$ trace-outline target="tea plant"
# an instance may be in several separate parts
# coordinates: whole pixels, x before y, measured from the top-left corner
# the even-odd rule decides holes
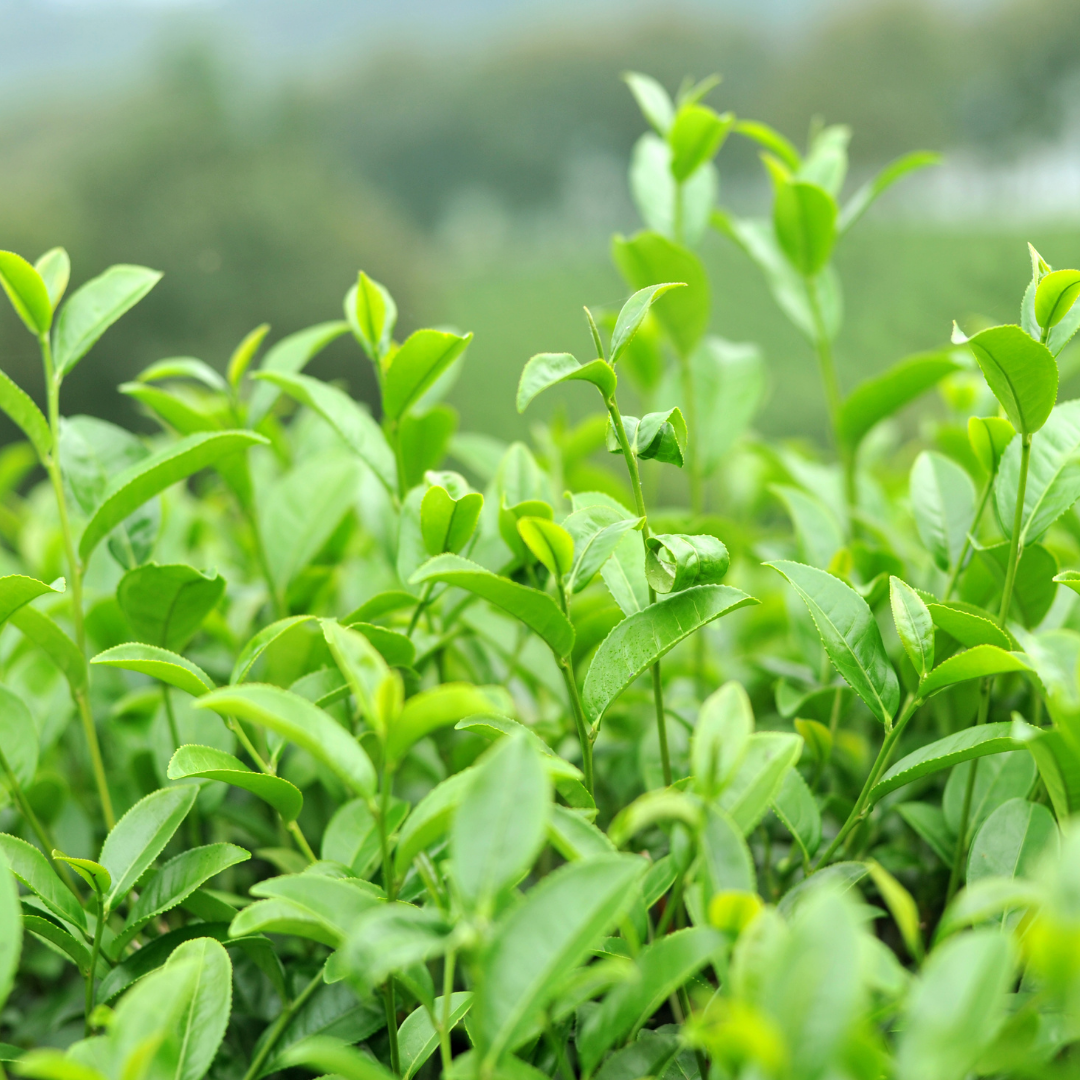
[[[1080,1011],[1080,829],[1080,659],[1079,566],[1080,401],[1058,402],[1058,358],[1080,326],[1080,271],[1052,269],[1035,253],[1018,325],[980,326],[841,395],[831,352],[840,317],[834,243],[889,183],[929,158],[902,158],[836,210],[846,168],[846,129],[818,130],[805,157],[764,125],[716,113],[703,102],[714,82],[685,86],[675,102],[648,77],[627,80],[653,129],[635,148],[630,183],[647,229],[612,246],[632,293],[618,311],[585,310],[594,357],[544,352],[524,364],[516,406],[570,391],[600,406],[583,424],[537,423],[534,448],[461,432],[446,398],[471,336],[423,328],[398,341],[394,298],[363,272],[344,300],[345,315],[263,346],[269,327],[253,329],[219,370],[193,357],[160,360],[122,387],[163,429],[150,439],[60,408],[65,375],[160,276],[141,267],[115,266],[65,300],[69,258],[57,248],[34,263],[0,252],[0,285],[41,348],[47,411],[0,374],[0,406],[27,438],[2,451],[0,691],[0,985],[3,1063],[16,1075],[49,1080],[254,1080],[285,1071],[371,1080],[425,1076],[572,1080],[1074,1076]],[[694,248],[712,223],[761,264],[778,303],[817,348],[837,461],[757,437],[750,427],[764,391],[764,362],[755,348],[710,335],[709,277]],[[714,155],[732,131],[762,142],[776,193],[771,222],[741,220],[719,209]],[[304,368],[337,338],[351,338],[375,368],[381,418]],[[942,403],[915,441],[901,442],[897,411],[937,385]],[[689,508],[676,502],[680,469],[688,478]],[[589,459],[606,446],[614,469]]]

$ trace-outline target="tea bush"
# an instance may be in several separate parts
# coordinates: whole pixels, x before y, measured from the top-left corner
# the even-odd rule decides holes
[[[1080,401],[1057,403],[1058,357],[1080,325],[1080,270],[1053,270],[1035,253],[1018,325],[976,326],[844,394],[831,353],[843,310],[832,251],[885,188],[933,156],[904,157],[839,204],[849,131],[816,129],[804,155],[774,130],[707,107],[712,82],[684,86],[675,102],[646,76],[627,81],[652,129],[636,144],[629,181],[647,229],[612,246],[631,295],[618,311],[585,311],[596,356],[542,353],[523,365],[517,409],[554,389],[589,396],[598,412],[579,426],[537,423],[534,448],[456,432],[456,413],[443,402],[471,336],[427,328],[396,342],[394,298],[364,272],[345,298],[345,317],[284,337],[260,355],[268,326],[251,331],[220,371],[195,358],[164,359],[121,388],[162,424],[148,441],[90,416],[60,416],[63,379],[160,275],[116,265],[63,301],[70,264],[60,248],[35,263],[0,252],[0,284],[42,351],[47,410],[0,374],[0,404],[28,440],[3,450],[0,758],[6,802],[0,839],[0,982],[5,1064],[38,1080],[253,1080],[286,1070],[369,1080],[424,1076],[631,1079],[1072,1077],[1080,1017],[1080,692],[1080,571],[1059,568],[1080,562]],[[709,281],[694,248],[714,227],[759,266],[780,309],[816,348],[836,460],[752,434],[766,373],[757,349],[710,335]],[[732,134],[759,142],[774,191],[771,221],[744,220],[717,209],[716,150]],[[382,417],[303,369],[329,342],[350,334],[375,369]],[[938,387],[941,405],[905,443],[895,414]]]

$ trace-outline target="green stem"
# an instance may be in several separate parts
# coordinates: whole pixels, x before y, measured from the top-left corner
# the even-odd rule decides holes
[[[406,634],[407,637],[411,637],[417,625],[422,613],[426,607],[435,583],[433,582],[427,582],[415,607]]]
[[[841,455],[844,474],[845,495],[849,511],[857,507],[856,454],[846,447],[840,436],[839,426],[842,398],[831,344],[820,307],[815,280],[807,276],[804,280],[814,326],[814,344],[824,391],[832,436],[833,444]]]
[[[641,532],[646,555],[648,551],[647,543],[650,533],[637,460],[630,446],[621,413],[613,398],[608,404],[608,409],[630,477],[637,513],[644,521]],[[663,696],[660,661],[658,659],[652,666],[653,693],[663,775],[665,786],[670,786],[674,780],[669,757]],[[650,606],[656,602],[656,594],[650,585],[648,594]]]
[[[999,625],[1004,628],[1011,603],[1019,559],[1022,553],[1021,534],[1024,504],[1029,466],[1032,437],[1032,433],[1024,433],[1022,437],[1020,466],[1018,484],[1017,498],[1010,544],[1009,559],[999,614]]]
[[[59,462],[60,421],[59,410],[59,396],[60,380],[54,370],[50,343],[47,333],[39,337],[47,394],[47,408],[51,439],[51,449],[48,458],[43,463],[54,491],[69,577],[68,585],[71,592],[71,609],[76,643],[83,656],[86,651],[82,589],[82,566],[76,552]],[[82,690],[74,695],[88,745],[92,768],[106,826],[110,831],[116,823],[95,725],[86,692]]]
[[[870,793],[886,766],[894,748],[909,720],[922,701],[909,694],[898,720],[886,735],[870,773],[856,802],[846,821],[824,854],[815,865],[815,871],[828,864],[830,860],[852,830],[864,818]]]
[[[386,825],[389,811],[392,785],[392,773],[383,766],[380,787],[380,803],[377,816],[381,858],[383,870],[384,886],[388,902],[393,902],[396,897],[396,877],[393,869]],[[394,1074],[400,1076],[400,1061],[396,1018],[395,987],[393,976],[387,978],[383,993],[390,1047],[391,1065]]]
[[[104,913],[104,901],[100,888],[95,884],[94,888],[97,901],[97,913],[90,962],[86,979],[84,1030],[86,1037],[91,1034],[90,1018],[94,1008],[96,966],[98,961],[105,918]]]
[[[582,755],[582,768],[585,786],[590,795],[594,795],[593,745],[570,660],[563,658],[557,659],[570,699]]]
[[[395,982],[393,976],[389,976],[384,986],[383,992],[390,1053],[391,1070],[396,1077],[401,1075],[399,1042],[398,1037],[395,996]]]
[[[389,423],[389,438],[395,457],[398,486],[398,498],[403,501],[407,493],[407,486],[404,456],[401,445],[400,424],[397,420]]]
[[[309,861],[311,863],[315,863],[317,858],[301,829],[295,820],[287,823],[286,827],[300,850]]]
[[[978,758],[971,760],[971,766],[966,785],[960,820],[957,832],[956,845],[946,895],[946,907],[953,898],[958,888],[962,871],[966,856],[970,815],[979,762]],[[991,686],[992,679],[982,679],[976,726],[985,724],[988,714]]]
[[[988,479],[981,496],[971,528],[965,539],[961,552],[947,582],[945,591],[943,595],[943,602],[947,602],[950,598],[959,576],[964,566],[964,562],[971,547],[971,536],[977,532],[990,494],[993,486],[994,477],[992,474]]]
[[[451,1034],[450,1021],[452,1009],[452,999],[456,954],[454,950],[450,950],[446,955],[444,962],[442,1013],[439,1025],[440,1051],[444,1076],[449,1076],[452,1060],[450,1032]]]
[[[169,691],[169,686],[166,684],[162,684],[162,694],[169,728],[174,750],[179,748],[181,743],[174,711]]]
[[[265,1041],[244,1075],[243,1080],[256,1080],[284,1030],[322,982],[324,971],[321,967],[318,972],[300,993],[284,1007],[270,1029]]]

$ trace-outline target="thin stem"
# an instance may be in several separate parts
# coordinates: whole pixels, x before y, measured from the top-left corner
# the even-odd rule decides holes
[[[226,722],[227,726],[232,730],[246,751],[262,772],[272,776],[273,771],[259,753],[239,721],[231,717]]]
[[[395,991],[395,982],[393,976],[388,977],[383,989],[384,1002],[389,1042],[391,1069],[395,1076],[401,1076],[400,1055],[396,1014]]]
[[[909,694],[898,720],[886,735],[873,766],[855,805],[841,829],[815,867],[816,871],[827,864],[855,826],[865,817],[869,795],[887,764],[895,745],[911,717],[922,701]]]
[[[244,1075],[243,1080],[256,1080],[284,1030],[322,982],[324,971],[321,967],[318,972],[301,992],[284,1007],[270,1029],[265,1041]]]
[[[91,1035],[91,1027],[90,1018],[94,1009],[95,981],[96,968],[99,956],[104,922],[104,901],[100,888],[95,884],[94,888],[97,901],[97,911],[94,935],[89,966],[86,979],[84,1030],[86,1036]]]
[[[964,566],[965,560],[971,547],[972,537],[978,530],[988,499],[993,487],[994,478],[992,474],[988,479],[981,496],[971,528],[965,539],[961,552],[947,582],[945,591],[943,595],[943,602],[948,602]]]
[[[406,634],[410,639],[420,619],[422,613],[426,607],[435,584],[432,580],[426,583],[414,610]]]
[[[317,858],[301,829],[295,820],[287,823],[286,827],[300,850],[311,863],[315,863]]]
[[[613,399],[608,404],[609,413],[629,472],[637,513],[644,521],[642,528],[643,544],[647,555],[647,541],[650,535],[647,514],[641,484],[637,460],[630,446],[621,414],[617,404]],[[668,750],[660,661],[658,659],[652,666],[653,693],[662,767],[665,786],[670,786],[673,778]],[[656,603],[656,594],[650,585],[649,590],[649,604]]]
[[[972,760],[966,786],[960,821],[957,832],[956,845],[946,895],[946,906],[952,900],[958,888],[966,854],[971,808],[976,781],[979,762],[977,758]],[[991,678],[982,680],[976,726],[985,724],[988,714],[991,685]]]
[[[169,691],[169,686],[166,684],[162,684],[162,694],[169,728],[174,750],[179,748],[181,744],[177,723]]]
[[[401,446],[400,425],[399,421],[394,421],[389,424],[389,440],[394,451],[398,484],[398,496],[403,501],[408,491],[403,450]]]
[[[603,344],[598,328],[589,308],[586,306],[584,309],[587,321],[598,359],[606,360]]]
[[[585,786],[590,795],[594,794],[593,745],[570,660],[564,658],[558,660],[571,704],[582,755],[582,768]]]
[[[452,1010],[452,999],[456,954],[454,950],[450,950],[446,955],[444,962],[443,981],[442,1011],[439,1027],[440,1050],[444,1076],[449,1076],[452,1060],[450,1032],[451,1034],[450,1021]]]
[[[1010,546],[1008,566],[999,613],[999,626],[1004,627],[1010,607],[1019,559],[1022,553],[1021,532],[1027,480],[1030,461],[1032,434],[1026,432],[1022,437],[1020,465],[1017,496]]]
[[[76,643],[83,656],[86,651],[82,589],[82,566],[76,552],[59,462],[60,419],[59,412],[59,396],[60,380],[54,370],[50,343],[47,333],[39,337],[46,386],[48,419],[52,444],[48,459],[42,462],[45,467],[54,491],[69,577],[68,585],[71,591],[71,609]],[[74,695],[88,745],[92,768],[106,826],[110,831],[115,824],[115,818],[96,730],[86,691],[82,690]]]
[[[396,897],[396,877],[392,865],[387,828],[387,821],[392,791],[392,773],[383,765],[380,787],[380,804],[378,808],[377,818],[384,885],[388,902],[393,902]],[[400,1076],[400,1060],[397,1029],[394,979],[392,975],[387,978],[383,992],[387,1026],[390,1044],[391,1066],[394,1074]]]

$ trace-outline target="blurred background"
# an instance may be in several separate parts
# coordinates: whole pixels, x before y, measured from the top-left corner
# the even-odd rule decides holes
[[[65,409],[153,429],[114,388],[155,359],[193,354],[220,368],[245,332],[269,320],[273,338],[341,314],[341,299],[361,267],[388,285],[398,300],[401,330],[446,323],[477,334],[453,397],[464,426],[508,439],[528,430],[512,404],[522,362],[539,350],[588,351],[581,304],[616,304],[626,293],[608,258],[611,233],[640,228],[625,182],[630,150],[645,125],[619,74],[630,68],[653,74],[673,91],[685,75],[723,74],[709,104],[773,124],[801,146],[814,119],[852,124],[850,191],[886,160],[915,148],[942,150],[946,163],[899,184],[840,249],[847,317],[837,350],[845,388],[910,352],[946,342],[952,318],[1014,321],[1030,268],[1027,239],[1055,266],[1080,263],[1080,4],[1075,0],[662,0],[0,0],[0,245],[33,258],[56,243],[69,248],[75,287],[113,262],[137,262],[165,271],[163,284],[107,335],[65,385]],[[762,344],[771,372],[771,394],[758,426],[771,434],[820,436],[824,417],[813,356],[770,301],[757,270],[716,234],[703,245],[714,283],[714,332]],[[755,147],[732,137],[720,152],[721,202],[743,214],[763,210],[768,194]],[[41,399],[41,379],[35,345],[9,311],[0,316],[0,365]],[[360,351],[344,340],[317,360],[313,374],[344,378],[360,397],[374,389]]]

